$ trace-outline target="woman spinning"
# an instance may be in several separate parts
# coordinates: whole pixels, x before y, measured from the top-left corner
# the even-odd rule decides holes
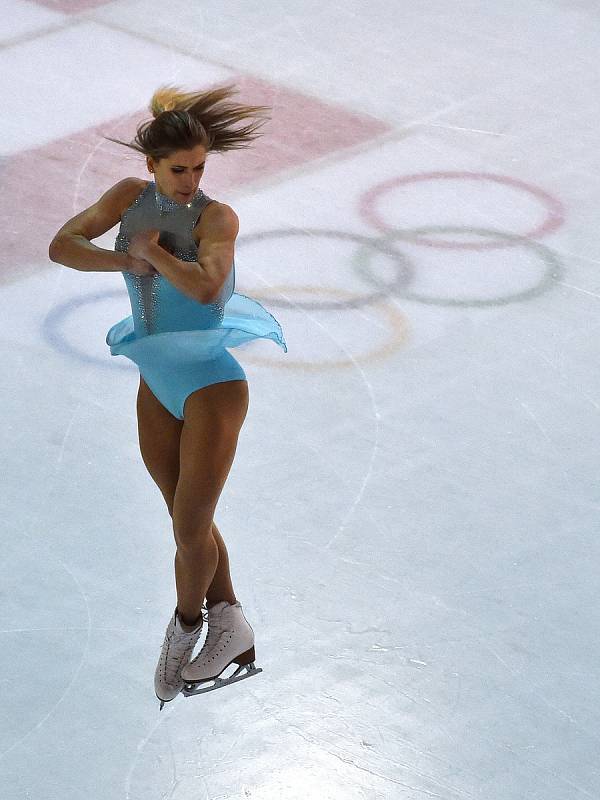
[[[48,249],[51,260],[82,271],[122,271],[129,295],[133,314],[111,327],[106,338],[112,355],[124,355],[137,364],[140,374],[137,407],[139,442],[143,461],[165,499],[172,521],[176,545],[175,566],[177,605],[169,623],[155,674],[155,692],[162,706],[181,692],[195,695],[256,674],[254,635],[233,590],[227,550],[213,516],[235,455],[239,433],[248,409],[248,384],[243,368],[227,349],[260,337],[272,339],[287,352],[280,324],[258,302],[235,292],[234,244],[238,231],[238,217],[229,206],[211,199],[199,188],[207,154],[246,147],[260,134],[256,132],[265,120],[235,128],[235,123],[263,115],[268,107],[235,105],[227,100],[236,90],[229,86],[206,92],[182,92],[176,87],[162,87],[155,92],[149,106],[154,119],[140,125],[132,143],[109,139],[144,154],[153,182],[131,177],[120,180],[93,205],[68,221],[57,233]],[[120,222],[114,253],[90,243]],[[207,639],[196,658],[191,658],[206,619],[208,623]],[[218,678],[232,662],[239,666],[229,678]]]

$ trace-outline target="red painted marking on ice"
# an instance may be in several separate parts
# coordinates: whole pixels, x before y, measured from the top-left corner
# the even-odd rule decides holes
[[[85,11],[97,8],[113,1],[111,0],[31,0],[39,5],[64,13],[70,13],[74,14]]]
[[[245,76],[241,76],[223,83],[236,83],[241,93],[233,97],[231,101],[271,106],[271,118],[261,130],[265,134],[254,142],[249,149],[228,152],[222,157],[212,157],[207,163],[205,178],[208,188],[218,193],[260,179],[273,176],[286,170],[308,164],[322,157],[370,140],[392,129],[391,125],[380,120],[330,104],[292,89]]]
[[[13,280],[52,265],[48,258],[48,244],[59,228],[70,218],[93,203],[113,184],[127,175],[150,179],[143,156],[127,148],[103,139],[104,135],[128,141],[134,137],[137,124],[150,117],[145,109],[134,114],[109,120],[41,147],[21,152],[0,165],[0,214],[4,221],[4,229],[12,234],[0,254],[0,280]],[[372,139],[390,129],[388,123],[326,103],[297,91],[244,76],[233,76],[217,85],[234,83],[241,91],[231,98],[232,102],[272,106],[271,119],[260,129],[263,133],[248,149],[210,154],[201,185],[207,195],[227,203],[227,192],[253,181],[275,176],[289,169],[309,164],[319,158]]]

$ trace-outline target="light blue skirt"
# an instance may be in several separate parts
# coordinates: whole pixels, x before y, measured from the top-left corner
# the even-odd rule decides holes
[[[209,385],[232,380],[245,380],[246,376],[242,366],[225,348],[233,348],[258,338],[271,339],[287,353],[287,348],[279,322],[257,301],[234,292],[224,307],[224,315],[220,326],[215,328],[160,332],[136,337],[132,315],[127,317],[110,328],[105,339],[112,355],[124,355],[136,364],[144,381],[163,406],[179,419],[184,419],[184,407],[186,399],[192,392]]]

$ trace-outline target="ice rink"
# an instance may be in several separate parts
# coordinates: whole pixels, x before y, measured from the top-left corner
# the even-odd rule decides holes
[[[2,0],[0,180],[4,246],[0,254],[3,453],[1,594],[0,793],[5,800],[598,800],[600,796],[599,559],[600,286],[599,3],[589,0],[323,1]],[[61,225],[125,176],[148,177],[144,158],[102,137],[132,140],[154,90],[163,83],[199,90],[235,83],[238,102],[273,107],[262,137],[248,150],[209,155],[201,189],[237,211],[236,291],[261,301],[282,324],[289,352],[263,340],[232,351],[249,375],[250,407],[215,518],[228,546],[235,591],[255,632],[258,677],[197,697],[178,697],[161,711],[153,689],[154,670],[175,602],[173,528],[163,499],[140,458],[136,420],[137,368],[123,357],[112,358],[104,341],[108,328],[131,311],[121,273],[77,271],[49,261],[48,244]],[[112,250],[117,227],[94,243]]]

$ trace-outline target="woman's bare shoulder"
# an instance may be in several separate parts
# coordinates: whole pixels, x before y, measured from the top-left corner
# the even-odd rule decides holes
[[[135,200],[145,189],[150,182],[146,180],[135,177],[128,177],[123,179],[112,188],[119,188],[119,205],[122,205],[121,214],[127,210]]]
[[[149,182],[145,180],[135,177],[127,177],[122,179],[108,189],[95,204],[96,209],[102,209],[107,213],[112,214],[118,221],[145,189]]]
[[[57,233],[54,238],[55,240],[66,235],[82,235],[89,240],[96,238],[107,232],[121,221],[123,215],[150,182],[131,177],[122,179],[111,187],[91,206],[85,209],[67,221]]]

